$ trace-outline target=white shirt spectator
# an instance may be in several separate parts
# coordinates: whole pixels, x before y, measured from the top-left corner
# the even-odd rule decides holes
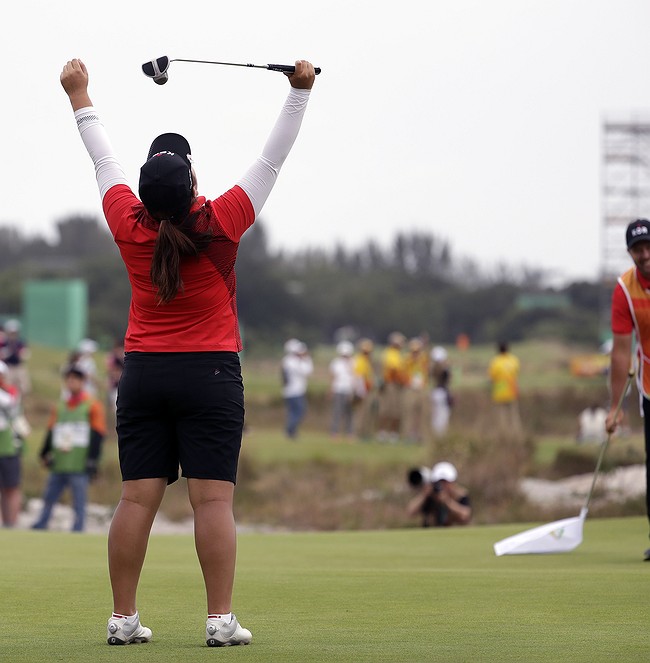
[[[580,413],[578,420],[579,429],[578,434],[578,442],[603,442],[606,438],[606,431],[605,424],[607,416],[607,412],[603,407],[592,407],[587,408]]]
[[[307,391],[308,378],[313,371],[313,363],[311,357],[306,355],[287,354],[282,361],[282,370],[284,378],[284,384],[282,392],[284,398],[291,398],[305,395]]]
[[[331,385],[332,393],[348,395],[353,395],[355,391],[356,380],[352,358],[339,356],[333,359],[330,363],[329,368],[332,380]]]

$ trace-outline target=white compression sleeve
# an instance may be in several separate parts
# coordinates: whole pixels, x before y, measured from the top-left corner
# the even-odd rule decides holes
[[[78,129],[85,146],[94,164],[101,198],[102,200],[107,191],[112,187],[118,184],[128,184],[124,171],[114,155],[112,146],[105,129],[99,119],[98,115],[93,107],[86,107],[78,110],[74,113]]]
[[[260,212],[274,185],[280,170],[294,143],[300,128],[309,97],[310,90],[291,88],[279,117],[267,141],[262,153],[237,184],[246,192],[253,206],[256,217]]]

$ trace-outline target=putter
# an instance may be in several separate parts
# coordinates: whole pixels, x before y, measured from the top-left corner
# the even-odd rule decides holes
[[[169,67],[172,62],[180,62],[210,64],[254,68],[258,68],[290,74],[295,72],[295,66],[291,65],[272,64],[260,65],[245,63],[238,63],[185,59],[170,59],[165,55],[142,64],[142,72],[148,77],[153,79],[156,84],[163,85],[168,81],[168,71]],[[320,67],[316,67],[314,72],[318,75],[321,71]]]

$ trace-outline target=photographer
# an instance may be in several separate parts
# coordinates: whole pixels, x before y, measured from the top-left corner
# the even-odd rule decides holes
[[[411,517],[422,515],[422,527],[461,525],[469,524],[472,516],[472,510],[467,490],[456,482],[458,473],[454,465],[448,462],[439,462],[431,470],[427,468],[413,469],[409,472],[408,477],[409,484],[414,488],[418,489],[418,493],[409,503],[407,507],[407,514]]]

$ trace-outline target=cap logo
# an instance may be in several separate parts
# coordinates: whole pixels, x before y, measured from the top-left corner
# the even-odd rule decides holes
[[[162,151],[152,155],[151,159],[152,158],[163,155],[175,156],[175,154],[174,152],[166,151]]]
[[[631,237],[635,237],[639,236],[643,234],[648,234],[648,228],[644,226],[637,226],[631,229]]]

